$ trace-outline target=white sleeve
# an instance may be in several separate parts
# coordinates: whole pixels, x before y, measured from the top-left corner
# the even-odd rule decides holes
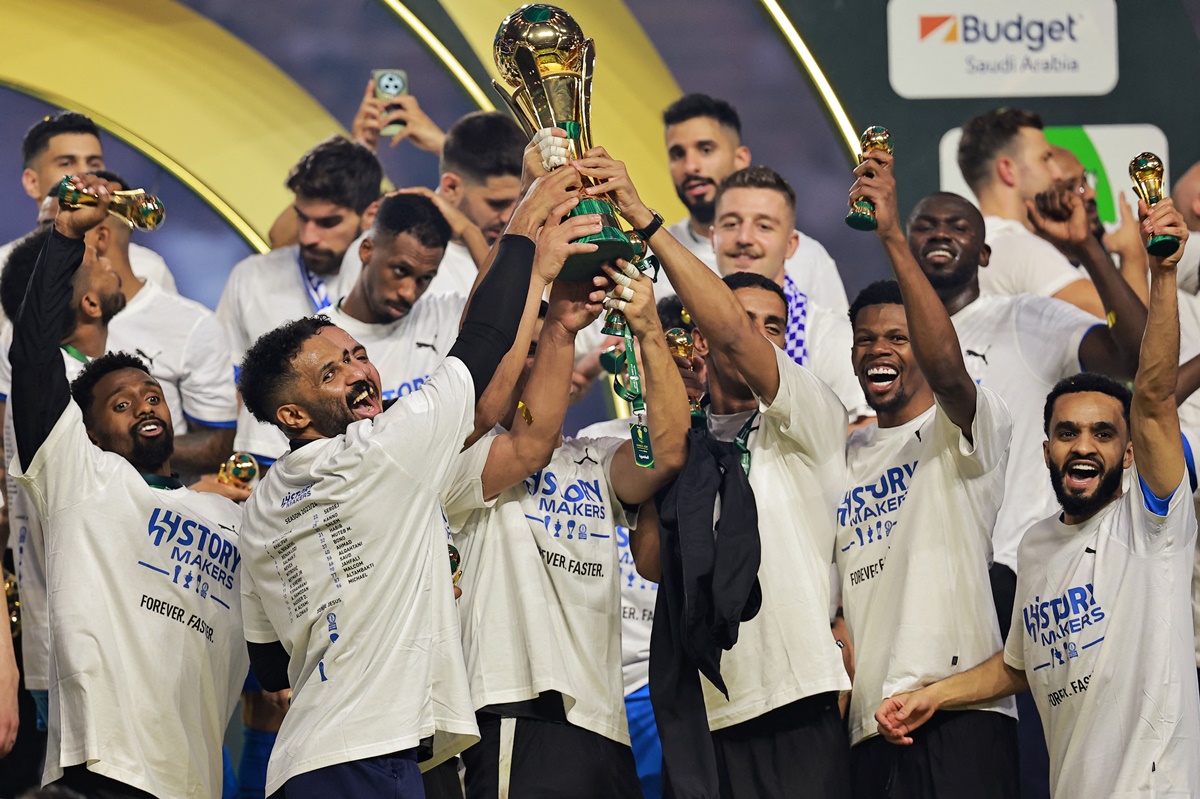
[[[981,386],[977,386],[976,397],[976,410],[971,428],[970,441],[946,414],[940,404],[937,405],[936,419],[948,441],[957,441],[955,450],[958,467],[963,477],[968,479],[984,475],[1007,463],[1007,455],[1011,445],[1013,424],[1010,412],[1003,400],[997,394]]]
[[[213,313],[206,311],[191,331],[187,341],[180,383],[180,389],[183,411],[188,420],[212,427],[236,427],[238,413],[238,402],[233,375],[229,367],[232,356],[226,333]]]
[[[1130,502],[1133,520],[1132,538],[1125,543],[1136,555],[1145,556],[1166,551],[1175,552],[1182,548],[1192,549],[1196,540],[1197,525],[1189,472],[1187,467],[1179,486],[1166,498],[1156,497],[1137,471],[1135,461]],[[1185,450],[1185,458],[1188,462],[1187,466],[1194,468],[1189,449]]]
[[[1186,245],[1177,265],[1177,282],[1179,290],[1194,295],[1200,293],[1200,244],[1196,241],[1200,236],[1193,235]]]
[[[441,495],[445,488],[464,441],[474,428],[475,393],[473,379],[465,364],[456,357],[447,357],[420,390],[401,397],[387,410],[375,417],[370,435],[373,442],[383,447],[401,469],[417,482],[430,487]]]
[[[1010,296],[1031,295],[1051,297],[1075,281],[1088,279],[1085,273],[1078,270],[1050,243],[1032,234],[1023,235],[1019,232],[1011,232],[1000,237],[994,244],[989,265],[980,271],[981,286],[986,292]]]
[[[844,452],[846,433],[846,410],[829,386],[807,369],[798,365],[782,350],[776,348],[775,352],[779,376],[779,386],[775,398],[769,406],[760,399],[760,410],[766,417],[775,419],[780,424],[780,432],[793,440],[814,464],[826,463],[833,456],[841,458]]]
[[[1089,331],[1104,322],[1071,304],[1048,297],[1025,297],[1018,304],[1015,325],[1021,356],[1030,369],[1050,384],[1081,371],[1079,352],[1082,341]]]
[[[853,369],[851,354],[853,346],[853,331],[847,316],[837,314],[823,307],[810,305],[809,309],[812,332],[809,349],[810,367],[813,373],[832,389],[847,410],[849,419],[854,420],[866,416],[874,416]]]
[[[232,365],[235,370],[251,344],[242,319],[240,293],[242,289],[242,281],[241,277],[245,270],[245,261],[234,267],[229,277],[218,304],[216,311],[217,318],[227,333]]]
[[[25,490],[42,518],[49,519],[53,514],[88,500],[105,487],[114,476],[125,469],[132,469],[128,462],[116,454],[103,451],[89,440],[78,405],[71,399],[27,469],[21,464],[18,453],[12,453],[10,472]]]
[[[135,243],[131,243],[129,250],[130,267],[136,276],[154,283],[169,293],[178,294],[176,282],[165,261],[158,253]]]
[[[258,593],[257,586],[252,576],[252,569],[242,569],[240,577],[241,597],[241,606],[244,635],[248,643],[263,644],[269,644],[280,640],[279,634],[275,630],[266,613]]]
[[[489,432],[458,456],[440,497],[447,523],[452,533],[460,532],[472,512],[478,509],[493,506],[497,498],[487,499],[483,496],[482,477],[492,446],[499,437],[495,432]]]

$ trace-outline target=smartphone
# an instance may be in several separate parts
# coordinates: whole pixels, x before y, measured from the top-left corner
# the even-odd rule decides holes
[[[371,74],[374,85],[375,98],[386,100],[397,96],[409,94],[409,84],[406,71],[395,69],[375,69]],[[388,125],[381,130],[381,136],[394,136],[402,130],[404,123],[396,122]],[[386,110],[390,110],[393,106],[388,106]]]

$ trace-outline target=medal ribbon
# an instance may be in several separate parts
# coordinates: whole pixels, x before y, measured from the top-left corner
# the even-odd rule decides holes
[[[61,345],[61,349],[73,358],[85,364],[90,363],[91,359],[76,348],[69,344]]]
[[[645,415],[645,405],[635,351],[632,331],[626,324],[624,332],[625,343],[624,358],[628,374],[628,387],[623,386],[619,380],[614,380],[613,384],[615,393],[630,404],[636,421],[631,422],[631,433],[636,465],[653,469],[654,459],[648,429],[644,421]]]
[[[313,305],[314,311],[318,312],[326,308],[330,307],[331,303],[328,295],[328,291],[323,280],[305,267],[298,251],[297,261],[303,282]]]
[[[758,415],[759,411],[755,409],[741,428],[735,438],[734,442],[739,454],[741,465],[746,475],[749,476],[751,465],[751,455],[748,446],[748,439]]]

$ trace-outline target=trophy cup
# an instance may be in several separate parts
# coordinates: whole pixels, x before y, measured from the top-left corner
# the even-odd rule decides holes
[[[692,369],[691,363],[694,353],[694,343],[688,332],[681,328],[676,327],[666,331],[666,337],[668,349],[673,355],[678,355],[687,359],[689,364],[688,368]],[[699,397],[688,396],[690,412],[693,419],[706,416]]]
[[[585,38],[576,21],[562,9],[552,5],[537,3],[520,7],[501,23],[494,40],[494,59],[501,76],[515,90],[511,96],[493,79],[493,85],[530,136],[543,128],[558,127],[567,132],[570,158],[577,159],[592,147],[589,115],[595,54],[594,41]],[[634,263],[635,252],[617,217],[617,209],[610,201],[597,197],[584,197],[569,215],[600,214],[603,227],[600,232],[577,240],[598,245],[596,252],[569,256],[560,274],[561,279],[584,282],[601,273],[601,264],[614,264],[618,258]],[[586,187],[596,183],[585,176],[582,181]]]
[[[217,480],[224,484],[243,489],[250,489],[258,478],[260,469],[257,461],[252,454],[242,452],[234,452],[219,468]]]
[[[865,154],[873,150],[881,150],[889,154],[894,151],[891,135],[885,128],[878,126],[873,126],[866,129],[860,136],[861,152],[858,157],[858,163],[862,164],[865,159]],[[877,223],[874,204],[865,198],[860,198],[853,203],[851,210],[845,218],[846,223],[854,229],[862,231],[871,231],[877,229]]]
[[[130,190],[112,192],[108,213],[122,220],[130,227],[145,231],[153,230],[161,225],[165,217],[165,210],[160,200],[141,189]],[[83,192],[74,183],[69,176],[65,176],[59,185],[58,198],[60,207],[71,210],[87,205],[93,206],[98,205],[98,200],[94,195]]]
[[[1129,172],[1136,192],[1149,209],[1163,198],[1164,165],[1158,156],[1149,152],[1143,152],[1130,161]],[[1180,240],[1175,236],[1160,234],[1150,238],[1146,247],[1148,253],[1157,257],[1165,257],[1174,253],[1180,247]]]

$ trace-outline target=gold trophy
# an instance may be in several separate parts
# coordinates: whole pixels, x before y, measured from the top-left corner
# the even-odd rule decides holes
[[[666,331],[666,337],[668,349],[673,355],[678,355],[687,359],[689,370],[694,371],[691,364],[694,353],[694,343],[692,338],[686,330],[676,327]],[[706,416],[699,397],[688,396],[691,417],[701,417]]]
[[[1149,208],[1163,199],[1164,167],[1160,158],[1153,153],[1143,152],[1130,161],[1129,172],[1136,192]],[[1148,253],[1161,258],[1172,254],[1180,247],[1180,240],[1175,236],[1160,234],[1150,238],[1146,247]]]
[[[217,480],[224,484],[243,489],[250,489],[257,480],[260,470],[259,464],[252,454],[244,452],[234,452],[219,468]]]
[[[153,230],[161,225],[165,217],[165,210],[160,200],[141,189],[132,190],[112,192],[108,213],[124,221],[130,227],[145,231]],[[59,185],[58,198],[60,207],[71,210],[87,205],[93,206],[98,205],[98,199],[93,195],[82,191],[75,185],[70,176],[65,176]]]
[[[861,152],[858,157],[858,163],[862,164],[865,160],[865,154],[873,150],[879,150],[891,154],[894,150],[891,134],[884,128],[879,126],[873,126],[866,129],[860,136]],[[862,231],[871,231],[877,229],[877,223],[874,203],[864,198],[860,198],[853,203],[851,210],[845,218],[846,223],[854,229]]]
[[[496,80],[492,84],[530,136],[544,128],[557,127],[567,131],[569,158],[578,159],[592,147],[589,115],[595,55],[594,41],[585,38],[578,24],[567,12],[553,5],[535,3],[520,7],[501,22],[494,41],[494,59],[501,76],[515,90],[510,96]],[[603,226],[601,232],[576,240],[599,245],[596,252],[569,256],[559,276],[568,281],[584,281],[602,273],[600,266],[624,259],[633,263],[636,254],[627,234],[622,231],[616,207],[608,200],[598,197],[584,197],[569,215],[600,214]],[[592,187],[596,183],[584,175],[583,184]]]

